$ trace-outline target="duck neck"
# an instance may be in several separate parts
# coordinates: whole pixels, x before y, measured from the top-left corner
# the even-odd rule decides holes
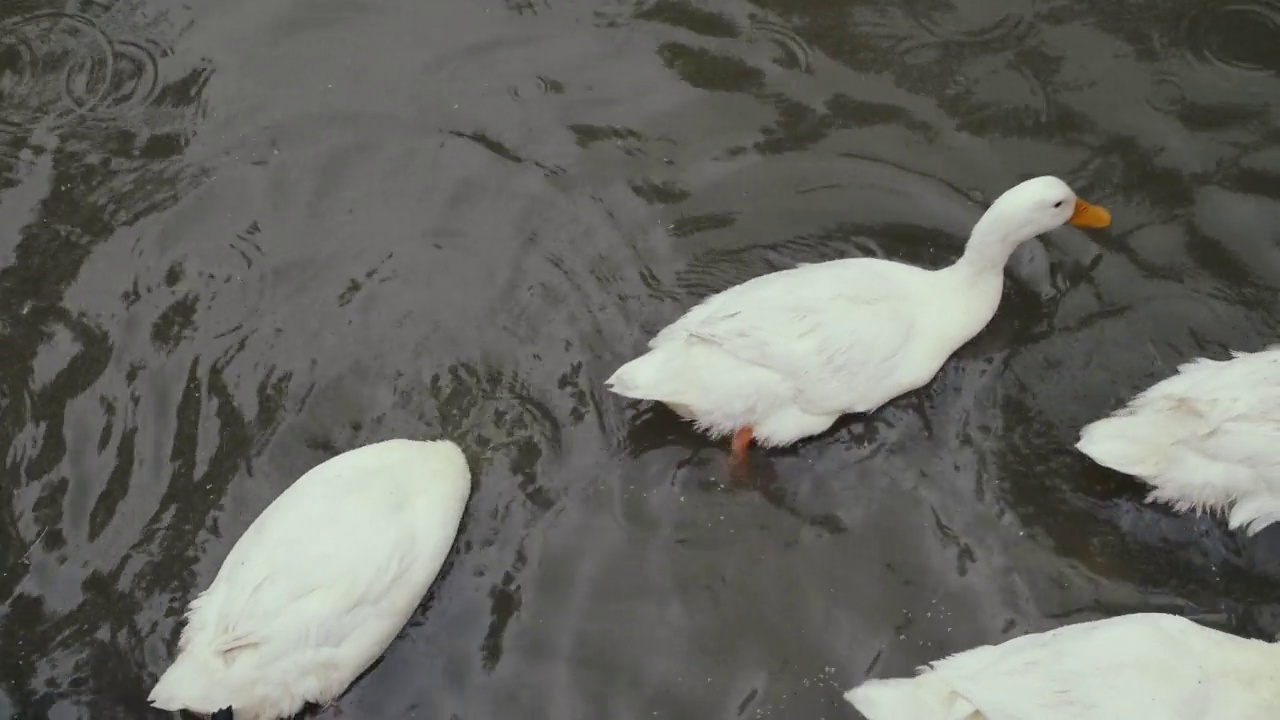
[[[966,244],[964,253],[953,267],[967,275],[1002,277],[1004,268],[1018,243],[1011,240],[1008,232],[992,222],[990,217],[985,215],[975,226]]]
[[[974,309],[972,315],[977,325],[969,329],[969,337],[977,333],[995,314],[1003,291],[1004,267],[1010,255],[1009,245],[1000,235],[983,233],[981,222],[973,232],[962,256],[952,265],[940,271],[956,290],[956,297]]]

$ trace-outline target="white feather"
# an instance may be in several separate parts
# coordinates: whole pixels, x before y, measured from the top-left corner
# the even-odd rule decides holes
[[[1137,477],[1154,487],[1148,498],[1172,504],[1178,511],[1223,511],[1232,529],[1243,527],[1250,535],[1280,519],[1280,346],[1255,353],[1234,353],[1230,361],[1199,359],[1182,365],[1176,374],[1149,388],[1116,413],[1084,427],[1076,447],[1100,464]]]
[[[929,382],[953,352],[983,329],[996,311],[1002,291],[1004,265],[1017,245],[1066,222],[1110,221],[1104,211],[1078,203],[1072,191],[1058,178],[1042,177],[1027,181],[1002,194],[975,226],[963,257],[950,267],[935,271],[869,257],[802,265],[753,279],[704,300],[651,339],[648,352],[619,368],[605,383],[612,391],[626,397],[664,402],[715,437],[749,426],[760,445],[781,446],[824,431],[844,412],[871,412],[890,400]]]
[[[1280,716],[1280,646],[1221,633],[1176,616],[1160,614],[1136,614],[1063,627],[956,654],[922,669],[916,678],[868,681],[846,693],[845,698],[870,720],[1227,720],[1273,720]]]
[[[321,464],[304,474],[259,515],[232,549],[209,588],[190,603],[177,657],[155,686],[148,700],[157,708],[209,714],[230,705],[237,720],[271,720],[293,716],[307,703],[326,704],[337,696],[384,651],[422,599],[448,555],[470,493],[470,472],[459,448],[452,443],[391,440],[351,450]]]

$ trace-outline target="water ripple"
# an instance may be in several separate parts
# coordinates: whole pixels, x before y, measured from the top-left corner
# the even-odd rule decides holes
[[[905,11],[926,32],[939,40],[972,44],[1000,43],[1009,46],[1033,33],[1034,27],[1031,21],[1033,0],[1025,0],[1011,8],[1004,4],[955,3],[947,10],[943,11],[933,2],[926,8],[917,3],[910,3],[904,6]]]
[[[1208,6],[1201,12],[1191,14],[1183,22],[1183,32],[1188,40],[1187,49],[1193,59],[1202,63],[1239,70],[1274,73],[1280,71],[1280,3],[1273,0],[1254,1],[1217,6]]]
[[[1186,104],[1186,91],[1177,77],[1167,73],[1160,73],[1154,77],[1146,98],[1149,105],[1155,110],[1166,113],[1174,113]]]
[[[807,43],[791,29],[780,23],[757,16],[751,16],[750,35],[772,42],[784,52],[783,58],[778,61],[781,66],[807,73],[811,72],[813,52]]]
[[[110,37],[88,16],[63,12],[38,12],[0,24],[0,102],[4,103],[11,124],[33,125],[53,115],[116,113],[148,103],[157,91],[159,77],[156,53],[142,44]]]

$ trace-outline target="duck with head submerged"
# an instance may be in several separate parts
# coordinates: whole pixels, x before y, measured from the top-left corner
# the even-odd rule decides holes
[[[446,560],[457,533],[471,490],[471,474],[461,448],[449,441],[424,442],[399,439],[365,445],[332,458],[306,472],[261,512],[233,547],[210,586],[190,603],[174,661],[158,680],[148,699],[154,707],[172,711],[185,710],[217,720],[271,720],[293,717],[308,703],[323,705],[331,703],[382,654],[414,612]]]
[[[765,447],[780,447],[826,431],[843,413],[870,413],[892,399],[927,384],[956,350],[978,334],[994,316],[1003,291],[1003,269],[1012,253],[1022,243],[1065,224],[1098,229],[1111,224],[1108,211],[1078,198],[1065,181],[1046,175],[1023,182],[1001,194],[974,226],[962,256],[952,265],[935,271],[877,258],[853,258],[805,265],[760,276],[707,298],[657,334],[645,354],[623,365],[605,383],[611,391],[629,398],[662,402],[715,438],[732,435],[731,467],[741,472],[752,440]]]

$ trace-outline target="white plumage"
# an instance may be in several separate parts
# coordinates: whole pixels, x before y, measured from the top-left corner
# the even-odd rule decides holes
[[[626,397],[663,402],[715,437],[737,432],[735,454],[754,438],[763,446],[782,446],[824,431],[844,412],[870,412],[897,396],[926,384],[954,351],[982,330],[994,315],[1002,292],[1004,264],[1019,244],[1068,222],[1085,227],[1104,227],[1111,221],[1106,211],[1079,200],[1062,180],[1046,176],[1022,182],[999,197],[974,227],[962,258],[949,268],[930,270],[878,259],[856,258],[806,265],[758,277],[708,298],[653,337],[648,352],[624,365],[605,382],[612,391]]]
[[[461,450],[454,443],[388,440],[346,452],[309,470],[265,509],[234,546],[209,588],[190,603],[177,657],[157,683],[148,700],[158,708],[210,714],[231,706],[236,720],[271,720],[293,716],[307,703],[326,704],[335,698],[384,651],[421,601],[450,552],[470,493],[470,472]]]
[[[1274,720],[1280,716],[1280,646],[1218,632],[1182,618],[1161,614],[1136,614],[1063,627],[956,654],[922,669],[916,678],[871,680],[847,692],[845,698],[870,720]]]
[[[1280,519],[1280,346],[1254,353],[1236,353],[1226,362],[1201,358],[1178,367],[1178,373],[1152,386],[1115,414],[1084,427],[1076,447],[1099,464],[1136,477],[1153,486],[1148,499],[1170,503],[1179,511],[1217,510],[1227,512],[1230,528],[1243,528],[1251,535]]]

